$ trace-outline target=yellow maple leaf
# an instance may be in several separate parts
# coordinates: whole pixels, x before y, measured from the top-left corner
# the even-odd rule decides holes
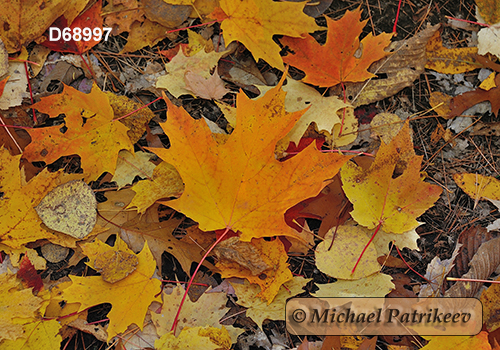
[[[62,94],[52,95],[44,98],[32,107],[55,118],[62,113],[66,114],[65,123],[67,129],[65,133],[61,132],[61,125],[42,128],[28,129],[32,141],[25,149],[23,156],[30,161],[43,161],[47,163],[52,163],[62,156],[78,154],[81,158],[81,165],[84,170],[85,181],[95,180],[104,172],[114,173],[116,166],[119,151],[123,149],[133,152],[133,146],[127,134],[128,129],[118,121],[113,121],[114,115],[107,96],[94,84],[91,93],[85,94],[71,87],[65,85]]]
[[[260,299],[254,297],[259,287],[255,285],[250,285],[246,280],[244,284],[232,283],[232,285],[238,298],[237,303],[247,308],[248,308],[246,315],[251,318],[260,326],[265,319],[278,320],[284,320],[286,300],[296,295],[304,292],[303,287],[312,279],[306,279],[302,277],[295,277],[280,287],[275,299],[270,304]]]
[[[226,45],[234,41],[239,41],[251,52],[256,61],[262,59],[272,66],[282,70],[284,69],[283,61],[279,53],[281,49],[273,40],[273,35],[283,34],[292,37],[302,37],[307,33],[322,29],[316,25],[314,18],[308,16],[302,11],[306,3],[278,2],[270,0],[244,0],[240,1],[226,0],[220,0],[220,6],[209,16],[222,22],[221,27]]]
[[[137,211],[142,214],[151,206],[152,206],[157,199],[162,198],[179,197],[184,190],[184,186],[178,172],[172,165],[165,162],[163,162],[154,168],[152,178],[140,181],[131,188],[136,194],[130,203],[127,208],[137,207]]]
[[[351,162],[347,163],[341,170],[341,177],[346,195],[353,204],[354,210],[350,213],[356,222],[370,229],[378,227],[387,232],[400,234],[416,228],[419,224],[415,219],[424,213],[439,197],[442,191],[440,187],[426,183],[421,179],[420,170],[422,156],[416,156],[413,150],[410,134],[409,124],[407,121],[396,137],[387,146],[383,141],[373,163],[369,169],[365,170]],[[395,170],[398,176],[394,178]]]
[[[285,92],[280,91],[281,83],[255,102],[240,93],[237,98],[237,126],[224,144],[217,144],[205,122],[193,120],[184,109],[174,106],[167,98],[168,112],[167,122],[160,124],[170,139],[171,145],[170,149],[148,148],[162,159],[175,166],[185,183],[185,189],[180,198],[163,203],[197,221],[203,232],[229,228],[241,232],[240,240],[249,241],[253,238],[279,236],[297,236],[296,231],[287,226],[283,217],[286,210],[304,199],[317,195],[350,157],[337,154],[322,153],[312,145],[289,160],[281,162],[275,159],[274,152],[276,143],[288,133],[303,112],[287,113],[283,104]]]
[[[192,327],[194,328],[185,327],[181,332],[178,337],[175,337],[172,332],[164,334],[161,338],[155,341],[155,348],[159,350],[185,349],[202,350],[229,350],[231,347],[231,339],[226,329],[222,325],[222,329],[209,326],[205,327]]]
[[[27,324],[36,321],[36,311],[39,310],[43,301],[42,298],[33,295],[32,288],[23,288],[17,279],[15,274],[5,273],[0,274],[0,285],[2,285],[2,292],[0,295],[0,341],[7,339],[12,340],[16,340],[24,335],[23,324]]]
[[[146,242],[141,252],[137,254],[138,262],[137,268],[125,278],[115,283],[110,283],[103,280],[101,276],[82,277],[70,276],[73,283],[68,288],[63,290],[59,297],[70,303],[80,303],[80,310],[104,303],[108,303],[112,304],[112,308],[108,315],[110,322],[107,330],[108,334],[108,341],[118,334],[125,331],[130,324],[134,323],[142,330],[145,316],[149,306],[154,301],[161,302],[161,297],[154,297],[160,291],[161,283],[159,280],[152,277],[156,268],[156,263]]]
[[[24,170],[19,170],[19,166],[21,155],[15,156],[10,156],[9,152],[4,148],[0,148],[0,188],[4,195],[0,197],[0,236],[2,243],[12,248],[17,249],[29,242],[33,242],[40,239],[53,239],[56,237],[40,226],[42,222],[38,216],[34,208],[48,192],[61,184],[81,177],[81,175],[63,175],[62,172],[50,173],[45,169],[27,183],[25,181]]]
[[[254,239],[250,242],[256,249],[260,253],[258,258],[261,259],[264,266],[270,266],[270,268],[264,270],[256,275],[250,269],[243,266],[239,262],[224,259],[219,261],[216,266],[221,270],[221,275],[223,278],[234,277],[246,278],[250,283],[260,285],[261,291],[256,296],[266,300],[268,304],[272,302],[281,286],[285,282],[290,281],[293,277],[288,267],[288,257],[282,242],[278,239],[271,241],[267,241],[262,238],[258,239]],[[227,251],[225,255],[230,255]]]
[[[229,309],[226,307],[227,297],[225,293],[203,293],[196,302],[192,302],[189,298],[186,298],[183,308],[183,317],[179,318],[175,331],[177,336],[180,331],[186,327],[201,327],[207,325],[211,325],[218,324],[220,320]],[[177,287],[172,290],[171,294],[163,293],[163,305],[161,309],[161,313],[151,313],[151,318],[156,328],[158,334],[164,334],[170,332],[176,314],[184,294],[184,289]]]
[[[0,350],[11,350],[15,349],[32,350],[37,350],[41,349],[48,350],[60,350],[62,338],[59,333],[61,326],[57,320],[53,319],[54,320],[44,320],[27,323],[24,327],[24,336],[14,340],[6,340],[0,343]]]
[[[86,264],[100,273],[103,280],[112,283],[118,282],[126,277],[135,270],[138,263],[138,258],[128,247],[126,243],[118,236],[117,237],[114,246],[112,247],[99,240],[92,243],[81,244],[82,252],[90,259]]]

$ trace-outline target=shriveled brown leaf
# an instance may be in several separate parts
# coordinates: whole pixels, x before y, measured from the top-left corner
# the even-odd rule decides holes
[[[475,255],[469,263],[470,269],[462,278],[473,279],[487,279],[500,264],[500,237],[498,237],[482,244],[479,248]],[[446,291],[445,296],[448,297],[459,297],[461,298],[474,297],[481,287],[483,283],[475,282],[469,282],[457,281],[451,288]]]
[[[487,232],[486,228],[476,225],[465,230],[459,235],[458,242],[462,244],[455,261],[455,265],[450,272],[449,277],[459,277],[465,274],[468,270],[471,261],[482,244],[498,236],[495,232]]]
[[[345,92],[353,106],[356,107],[372,103],[391,96],[395,94],[404,88],[412,85],[413,81],[423,73],[425,65],[427,61],[426,54],[426,46],[428,41],[440,25],[436,25],[427,28],[408,40],[404,40],[391,43],[388,48],[393,54],[371,65],[368,71],[379,75],[385,74],[388,78],[373,79],[366,83],[345,83]],[[342,89],[340,85],[330,89],[330,95],[342,96]],[[352,103],[351,100],[357,98]]]

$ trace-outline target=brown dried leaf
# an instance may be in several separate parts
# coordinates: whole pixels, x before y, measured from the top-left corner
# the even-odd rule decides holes
[[[500,237],[498,237],[482,244],[469,264],[470,268],[469,271],[461,278],[476,279],[488,279],[492,273],[500,264]],[[475,282],[468,282],[458,281],[449,289],[445,292],[445,297],[462,297],[460,298],[474,297],[481,287],[483,283]]]
[[[498,236],[495,232],[487,232],[487,229],[483,227],[475,225],[465,230],[459,235],[458,242],[462,244],[455,261],[455,265],[450,272],[449,277],[459,277],[463,275],[468,271],[469,265],[474,256],[482,244],[495,238]]]
[[[473,91],[466,92],[453,98],[451,101],[450,106],[451,111],[447,118],[455,117],[461,115],[464,111],[473,106],[481,102],[486,101],[490,101],[491,105],[491,109],[497,118],[499,113],[500,107],[500,74],[497,74],[495,81],[496,87],[489,90],[484,90],[479,88]]]
[[[372,79],[367,83],[363,82],[359,83],[345,83],[345,90],[350,102],[355,107],[372,103],[391,96],[395,94],[404,88],[412,85],[413,81],[423,73],[425,65],[427,61],[426,54],[426,46],[428,41],[440,25],[436,25],[427,28],[413,37],[407,40],[393,42],[388,48],[393,54],[386,58],[372,64],[368,71],[372,73],[381,74],[385,74],[388,78],[376,79]],[[330,95],[342,96],[342,88],[338,85],[330,90]],[[355,98],[354,102],[350,101]]]

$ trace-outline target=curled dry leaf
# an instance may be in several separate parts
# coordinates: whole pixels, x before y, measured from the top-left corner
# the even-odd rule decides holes
[[[480,279],[487,280],[500,264],[500,237],[498,237],[482,244],[479,248],[475,255],[469,263],[470,269],[462,278],[473,279]],[[483,283],[475,282],[469,282],[457,281],[453,286],[446,291],[445,296],[448,297],[459,297],[461,298],[474,297],[481,287]]]
[[[410,39],[391,43],[387,50],[392,53],[389,57],[376,62],[370,66],[369,72],[388,76],[385,78],[373,79],[366,83],[345,83],[345,93],[348,102],[351,102],[354,107],[357,107],[375,102],[391,96],[402,90],[404,88],[412,85],[413,81],[419,77],[424,71],[425,65],[427,61],[426,54],[426,45],[428,41],[440,25],[436,25],[427,28],[414,36]],[[343,96],[342,88],[338,86],[329,90],[331,95]]]

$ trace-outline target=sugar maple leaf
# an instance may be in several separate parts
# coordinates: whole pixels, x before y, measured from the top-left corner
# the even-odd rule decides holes
[[[61,298],[70,303],[80,303],[80,310],[104,303],[108,303],[112,304],[112,308],[108,315],[110,322],[107,330],[108,336],[108,341],[113,337],[120,333],[124,332],[130,324],[134,323],[142,330],[145,316],[149,306],[154,301],[161,302],[161,297],[154,297],[161,290],[161,282],[152,277],[156,268],[156,263],[146,242],[141,252],[137,254],[138,262],[137,268],[125,278],[114,283],[105,282],[101,276],[82,277],[70,276],[72,285],[62,291],[61,295],[57,299]],[[97,240],[94,245],[98,246],[96,250],[101,250],[104,243]],[[87,243],[87,249],[91,250]]]
[[[42,222],[38,216],[34,208],[48,192],[63,183],[81,177],[81,175],[64,175],[60,172],[50,173],[45,169],[27,183],[25,181],[24,171],[19,169],[21,155],[15,156],[10,156],[9,152],[4,148],[0,148],[0,190],[3,194],[0,198],[0,239],[3,244],[16,249],[29,242],[33,242],[40,239],[53,239],[55,236],[40,226]]]
[[[119,151],[123,149],[133,152],[133,146],[127,135],[128,129],[121,123],[113,120],[114,115],[107,96],[95,84],[90,94],[85,94],[65,85],[62,94],[52,95],[44,98],[32,107],[55,118],[62,113],[66,114],[65,123],[67,129],[65,133],[61,132],[61,125],[42,128],[35,128],[28,131],[33,141],[25,149],[23,156],[30,161],[43,161],[49,164],[64,156],[78,154],[81,158],[81,165],[84,170],[85,181],[95,180],[104,172],[114,173]]]
[[[229,228],[235,231],[241,231],[241,241],[249,241],[253,238],[288,235],[296,237],[296,231],[287,226],[284,220],[284,214],[286,210],[304,199],[317,195],[339,169],[351,157],[335,154],[326,154],[319,151],[312,145],[296,156],[284,162],[276,160],[274,153],[276,143],[288,133],[304,112],[286,113],[284,106],[284,94],[280,84],[260,99],[253,101],[240,92],[237,98],[237,126],[224,144],[217,144],[204,120],[196,121],[183,109],[175,106],[165,97],[168,107],[168,117],[166,122],[161,124],[172,144],[169,149],[148,148],[167,162],[175,166],[185,183],[185,189],[180,198],[164,203],[174,209],[183,213],[199,223],[200,230],[207,231]]]
[[[413,229],[420,225],[415,219],[424,213],[439,197],[442,191],[440,187],[422,181],[420,171],[422,156],[415,156],[410,136],[409,123],[407,122],[395,138],[387,146],[383,141],[373,163],[367,171],[351,162],[347,163],[341,170],[341,177],[346,195],[353,204],[354,208],[351,214],[355,221],[370,229],[378,227],[387,232],[400,234]],[[398,177],[392,178],[395,171],[402,173]]]
[[[244,0],[240,1],[226,0],[220,0],[220,6],[209,16],[222,22],[221,27],[226,45],[234,41],[239,41],[251,52],[256,61],[261,58],[272,66],[284,70],[283,60],[279,54],[280,48],[272,39],[273,35],[280,34],[292,37],[302,37],[307,33],[322,29],[315,24],[314,18],[308,16],[302,11],[306,3],[278,2],[270,0]]]
[[[336,21],[326,17],[328,28],[327,37],[325,45],[321,45],[310,35],[303,39],[284,37],[280,40],[283,45],[287,45],[295,54],[282,57],[285,62],[304,71],[306,75],[303,82],[322,87],[330,87],[345,82],[360,82],[376,76],[367,70],[371,64],[390,54],[383,49],[390,44],[391,34],[384,33],[374,37],[370,32],[360,43],[359,36],[367,21],[360,21],[361,15],[361,8],[354,11],[347,11],[341,19]],[[361,54],[357,55],[360,48]]]

